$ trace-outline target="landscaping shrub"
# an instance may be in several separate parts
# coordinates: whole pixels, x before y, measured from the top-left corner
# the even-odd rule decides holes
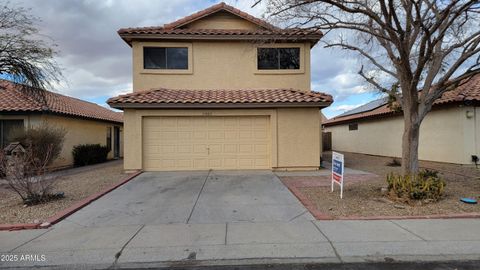
[[[443,196],[446,183],[442,178],[438,176],[438,172],[429,170],[422,170],[416,175],[412,176],[408,175],[404,176],[393,173],[387,174],[387,180],[389,195],[409,200],[419,200],[438,201]]]
[[[52,144],[40,147],[47,152],[41,154],[31,145],[24,146],[25,152],[7,156],[4,151],[0,151],[0,170],[4,173],[9,186],[22,200],[25,205],[33,205],[46,202],[64,197],[63,193],[53,193],[54,186],[57,180],[57,176],[53,175],[47,175],[48,165],[51,160],[51,156],[55,147]]]
[[[83,145],[78,145],[74,147],[72,152],[74,160],[74,166],[83,166],[93,164],[101,163],[107,161],[107,157],[109,152],[108,146],[103,146],[99,144],[85,144]]]
[[[58,158],[61,152],[67,131],[64,128],[44,122],[42,124],[25,129],[24,128],[14,129],[8,136],[10,141],[15,142],[20,142],[24,147],[28,146],[32,152],[31,155],[42,160],[48,165]]]

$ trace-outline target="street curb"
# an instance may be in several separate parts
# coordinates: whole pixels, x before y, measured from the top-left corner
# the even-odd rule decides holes
[[[93,194],[82,200],[77,202],[69,207],[58,212],[53,216],[49,218],[43,223],[30,223],[8,224],[0,224],[0,231],[12,231],[30,229],[43,229],[48,228],[69,216],[84,207],[108,193],[128,182],[136,177],[144,171],[138,171],[134,173],[129,175],[125,179],[120,182],[113,185],[100,192]]]
[[[476,218],[480,218],[480,213],[476,212],[468,213],[443,214],[429,215],[405,216],[371,216],[367,217],[359,216],[335,217],[329,215],[322,212],[318,210],[315,206],[296,186],[292,185],[289,181],[285,181],[280,178],[281,182],[289,189],[313,216],[317,220],[396,220],[419,219],[455,219]]]

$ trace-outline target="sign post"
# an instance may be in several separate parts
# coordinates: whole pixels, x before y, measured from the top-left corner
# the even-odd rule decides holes
[[[339,185],[340,185],[340,195],[341,199],[343,198],[343,194],[344,174],[344,155],[336,152],[332,152],[332,175],[331,190],[333,193],[334,189],[334,185],[335,183]]]

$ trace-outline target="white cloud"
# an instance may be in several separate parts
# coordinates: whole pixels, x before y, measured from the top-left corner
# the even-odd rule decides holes
[[[129,27],[162,25],[180,18],[219,2],[220,1],[199,1],[187,0],[165,1],[138,0],[134,2],[127,0],[115,0],[95,1],[91,0],[77,1],[51,0],[33,1],[13,0],[14,4],[18,1],[18,5],[25,5],[32,8],[32,12],[43,20],[40,24],[41,33],[52,37],[59,46],[60,53],[58,60],[65,69],[64,74],[66,83],[58,87],[57,91],[80,98],[87,99],[105,96],[111,96],[130,91],[132,86],[131,61],[131,48],[121,40],[117,33],[118,28]],[[332,94],[337,101],[344,99],[348,96],[371,91],[357,74],[360,64],[355,57],[337,49],[325,49],[320,42],[313,48],[311,56],[312,76],[312,89]],[[265,10],[266,1],[262,1],[257,7],[251,8],[254,1],[240,0],[226,0],[227,3],[255,16],[262,17]]]

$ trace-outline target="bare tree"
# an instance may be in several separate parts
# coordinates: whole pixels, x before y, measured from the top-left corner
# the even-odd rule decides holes
[[[288,22],[292,26],[301,26],[324,31],[327,37],[331,32],[340,34],[326,43],[326,47],[337,47],[358,53],[370,69],[365,72],[363,64],[358,74],[377,89],[394,97],[402,109],[404,117],[404,130],[402,142],[402,171],[404,175],[418,172],[418,152],[420,125],[435,101],[444,93],[466,82],[474,75],[480,73],[479,59],[480,45],[480,1],[456,0],[445,1],[435,0],[267,0],[267,14],[282,21]],[[254,6],[263,0],[257,0]]]
[[[17,153],[8,157],[4,151],[0,151],[0,171],[3,171],[8,184],[13,191],[18,194],[25,204],[30,205],[36,204],[48,201],[57,197],[57,195],[53,194],[53,188],[57,178],[53,176],[47,176],[48,166],[50,162],[52,154],[55,148],[54,144],[50,144],[45,147],[46,152],[40,156],[33,150],[34,148],[30,145],[27,146],[24,153]]]
[[[58,83],[61,78],[61,70],[54,59],[56,52],[54,49],[55,45],[50,42],[48,38],[39,34],[39,30],[36,26],[40,19],[31,15],[30,10],[22,7],[14,6],[9,2],[0,2],[0,75],[3,75],[18,83],[24,84],[35,88],[44,89],[50,87],[54,83]]]

